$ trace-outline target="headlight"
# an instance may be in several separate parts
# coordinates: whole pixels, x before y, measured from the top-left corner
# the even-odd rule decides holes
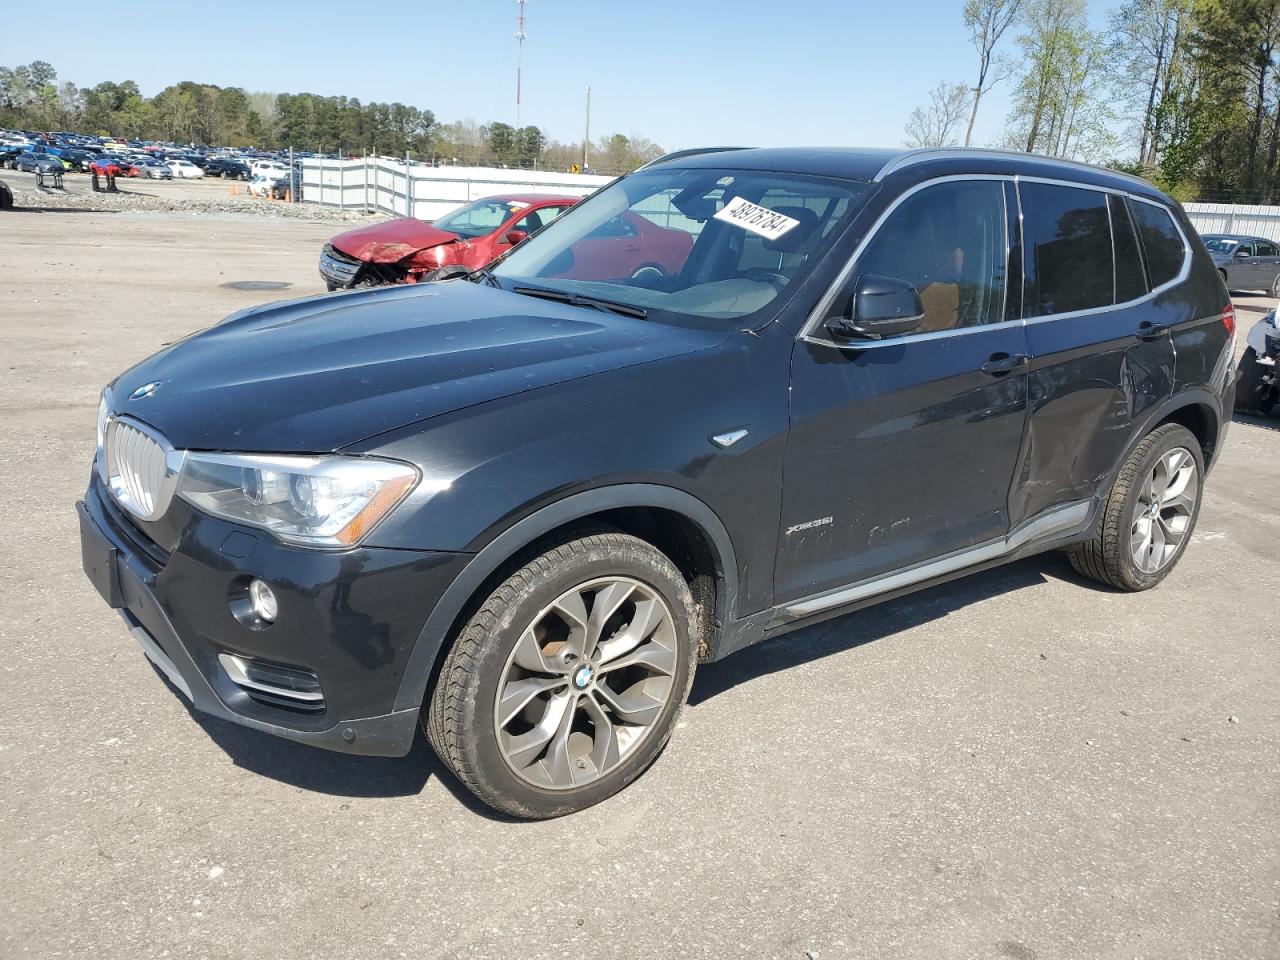
[[[349,547],[359,542],[418,483],[418,472],[410,465],[394,461],[340,456],[322,457],[188,453],[178,488],[178,495],[201,510],[232,521],[266,529],[284,541],[315,547]]]
[[[95,455],[97,462],[101,463],[107,426],[110,416],[110,410],[111,392],[109,387],[102,390],[97,410],[96,425],[96,448]]]

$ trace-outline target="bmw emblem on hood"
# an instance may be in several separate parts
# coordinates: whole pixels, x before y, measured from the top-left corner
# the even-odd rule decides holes
[[[163,381],[153,381],[140,386],[131,393],[128,398],[130,400],[139,400],[150,396],[156,392]]]

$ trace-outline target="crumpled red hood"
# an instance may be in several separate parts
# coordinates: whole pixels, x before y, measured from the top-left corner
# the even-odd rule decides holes
[[[426,248],[460,240],[458,235],[434,227],[420,220],[407,217],[359,228],[336,235],[330,241],[333,247],[343,253],[362,261],[376,263],[390,263],[397,262]]]

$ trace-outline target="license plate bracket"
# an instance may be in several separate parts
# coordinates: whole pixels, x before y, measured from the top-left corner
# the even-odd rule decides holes
[[[87,577],[111,608],[120,609],[125,606],[120,587],[118,564],[119,552],[103,533],[88,512],[82,502],[79,509],[81,539],[82,567]]]

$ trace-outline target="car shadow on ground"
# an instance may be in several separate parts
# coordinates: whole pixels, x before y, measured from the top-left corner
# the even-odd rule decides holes
[[[725,691],[776,672],[886,638],[940,618],[957,609],[1060,578],[1101,590],[1109,589],[1077,576],[1062,553],[1052,552],[1018,561],[840,617],[760,644],[699,670],[689,701],[695,707]],[[523,822],[494,811],[471,794],[440,762],[420,731],[408,756],[395,758],[348,755],[288,741],[197,712],[174,690],[194,721],[242,769],[313,793],[356,798],[388,798],[417,795],[433,776],[471,813],[500,822]],[[168,685],[168,680],[157,669],[156,674]]]
[[[980,572],[780,636],[734,654],[724,660],[699,669],[688,702],[694,707],[734,687],[771,674],[884,639],[941,618],[954,611],[1004,594],[1046,583],[1052,577],[1110,593],[1112,589],[1077,575],[1064,553],[1053,551]]]
[[[279,738],[196,711],[160,671],[155,672],[186,708],[191,718],[237,766],[248,771],[310,792],[350,798],[393,798],[420,794],[429,779],[436,778],[468,811],[493,820],[508,823],[511,819],[489,808],[461,785],[435,754],[419,729],[409,754],[403,757],[373,757],[339,753]]]

